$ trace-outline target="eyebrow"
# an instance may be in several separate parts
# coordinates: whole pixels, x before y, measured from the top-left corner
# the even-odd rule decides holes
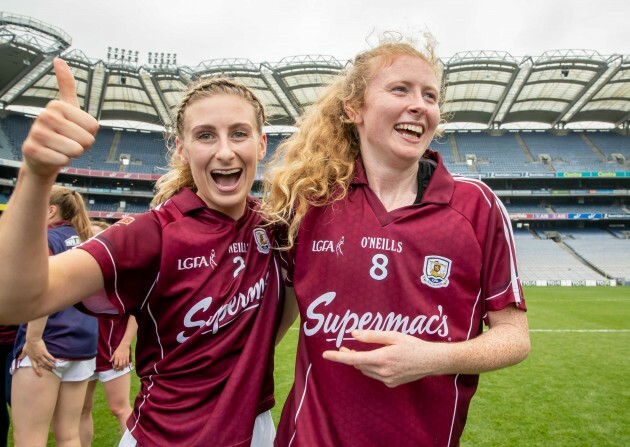
[[[216,130],[217,126],[213,124],[209,123],[203,123],[195,126],[190,129],[191,132],[202,130]],[[230,130],[241,127],[246,127],[253,130],[254,126],[252,124],[245,121],[246,122],[238,122],[230,125],[228,128]]]

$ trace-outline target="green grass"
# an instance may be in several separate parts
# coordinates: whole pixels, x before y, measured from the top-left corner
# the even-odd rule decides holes
[[[630,288],[560,288],[529,288],[525,289],[532,347],[529,357],[522,363],[514,367],[481,376],[479,389],[472,403],[466,430],[462,439],[462,446],[613,446],[630,445],[630,425],[627,420],[630,409],[630,388],[627,384],[627,375],[630,371]],[[607,330],[612,332],[577,332]]]
[[[492,446],[630,446],[630,388],[627,384],[627,377],[630,372],[630,287],[597,288],[531,287],[525,289],[532,345],[530,356],[522,363],[513,367],[482,375],[478,391],[472,402],[467,425],[461,443],[461,447]],[[273,420],[278,421],[282,405],[291,387],[297,335],[297,323],[278,347],[276,353],[276,407],[272,410]],[[94,412],[95,426],[94,447],[117,446],[118,432],[116,421],[110,416],[100,385],[96,391]]]

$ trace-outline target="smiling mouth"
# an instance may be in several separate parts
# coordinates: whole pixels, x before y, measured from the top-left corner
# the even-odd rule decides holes
[[[211,175],[215,183],[220,190],[227,191],[231,191],[237,187],[242,173],[242,169],[238,169],[222,170],[215,170],[211,171]]]
[[[398,133],[408,138],[419,140],[422,136],[424,132],[423,128],[419,125],[403,124],[398,124],[393,127]]]

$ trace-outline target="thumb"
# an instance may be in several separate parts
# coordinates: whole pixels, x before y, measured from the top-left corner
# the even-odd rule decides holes
[[[77,95],[75,79],[71,70],[67,63],[63,60],[59,58],[54,58],[53,65],[58,85],[59,93],[59,97],[61,101],[79,108],[79,104]]]
[[[386,345],[391,345],[396,343],[398,339],[401,334],[397,332],[393,331],[385,331],[363,330],[356,330],[352,332],[352,337],[359,341],[366,343],[370,343]]]

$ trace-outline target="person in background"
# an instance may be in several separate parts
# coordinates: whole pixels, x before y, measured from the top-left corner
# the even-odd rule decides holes
[[[61,100],[51,101],[35,121],[23,146],[23,165],[14,191],[0,220],[0,255],[14,259],[0,266],[0,325],[37,317],[74,304],[99,316],[134,315],[138,324],[135,364],[141,387],[119,446],[204,446],[208,445],[271,446],[276,431],[269,410],[274,405],[273,382],[273,350],[284,301],[281,275],[272,247],[275,242],[256,209],[258,205],[249,195],[259,163],[266,152],[266,137],[262,131],[265,115],[262,104],[249,88],[226,78],[208,78],[193,84],[184,94],[173,118],[174,134],[170,171],[158,180],[153,211],[120,220],[79,247],[49,260],[44,255],[45,197],[60,169],[93,144],[98,125],[94,118],[79,109],[75,83],[70,68],[58,58],[54,62]],[[17,274],[28,269],[29,277]]]
[[[94,436],[94,426],[92,412],[95,391],[98,380],[102,383],[107,403],[111,412],[117,419],[122,435],[126,429],[126,422],[132,411],[130,403],[131,374],[133,370],[131,345],[137,331],[137,322],[133,316],[126,314],[121,319],[110,319],[100,318],[98,322],[99,332],[96,361],[96,369],[94,374],[89,380],[84,404],[82,410],[80,427],[81,447],[90,447]],[[91,226],[94,236],[105,230],[111,225],[102,221],[92,221]]]
[[[457,446],[464,427],[469,404],[477,386],[479,373],[518,363],[528,355],[529,343],[525,303],[517,273],[510,219],[497,197],[482,182],[449,174],[439,154],[428,148],[440,124],[441,74],[433,40],[429,35],[423,50],[389,35],[377,46],[357,55],[352,65],[333,82],[301,119],[297,132],[278,148],[265,190],[263,211],[272,226],[285,229],[284,265],[288,270],[287,285],[292,285],[298,302],[286,306],[301,318],[294,384],[287,399],[278,426],[275,446]]]
[[[16,447],[31,447],[46,446],[51,423],[56,446],[80,447],[79,422],[88,381],[94,372],[97,340],[97,320],[70,306],[20,326],[15,341],[12,369],[12,406],[13,432]],[[82,196],[77,192],[68,188],[54,185],[50,191],[46,217],[48,254],[53,257],[76,247],[92,235],[88,216]],[[73,288],[72,281],[64,285],[64,289]],[[28,274],[22,276],[32,279]]]
[[[8,433],[10,425],[10,415],[7,406],[8,404],[10,407],[11,381],[10,367],[13,357],[13,348],[18,328],[18,325],[0,325],[0,405],[3,405],[0,409],[0,447],[7,447]]]

